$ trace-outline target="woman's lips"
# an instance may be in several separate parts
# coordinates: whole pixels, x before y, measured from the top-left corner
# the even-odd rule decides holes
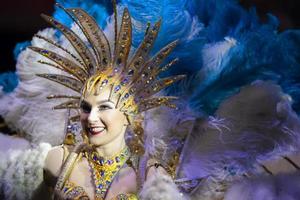
[[[95,135],[103,133],[105,129],[104,127],[92,127],[88,128],[88,130],[91,135]]]

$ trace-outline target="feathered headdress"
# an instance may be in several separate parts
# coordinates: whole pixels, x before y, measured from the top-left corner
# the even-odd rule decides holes
[[[172,42],[160,50],[157,54],[152,57],[148,56],[158,34],[161,22],[160,20],[151,28],[149,27],[146,31],[144,39],[131,58],[129,56],[132,38],[132,27],[130,14],[127,8],[124,9],[122,21],[118,32],[116,5],[114,6],[115,18],[115,33],[114,50],[112,51],[108,40],[103,32],[94,19],[83,10],[79,8],[72,8],[66,9],[58,5],[61,8],[71,17],[81,30],[88,42],[86,42],[76,33],[50,16],[42,15],[43,18],[53,26],[61,31],[74,48],[78,55],[78,57],[58,44],[42,36],[36,36],[42,39],[62,50],[71,56],[71,59],[62,56],[55,52],[46,49],[35,47],[28,47],[32,50],[40,54],[54,62],[39,61],[40,63],[52,66],[66,72],[69,76],[57,74],[38,74],[38,76],[45,78],[63,85],[77,92],[80,96],[56,95],[49,96],[50,99],[57,98],[65,98],[69,100],[54,107],[54,109],[78,109],[81,97],[84,93],[91,92],[98,94],[104,88],[109,87],[110,91],[109,99],[113,99],[116,104],[116,108],[125,113],[132,125],[135,116],[144,111],[163,105],[171,107],[176,107],[170,102],[177,97],[167,96],[153,96],[157,93],[174,82],[184,78],[184,75],[180,75],[158,79],[158,75],[169,68],[176,60],[172,61],[162,68],[160,66],[164,60],[174,48],[178,42],[176,41]],[[79,120],[79,115],[71,117],[72,120]],[[133,126],[135,132],[140,129]]]

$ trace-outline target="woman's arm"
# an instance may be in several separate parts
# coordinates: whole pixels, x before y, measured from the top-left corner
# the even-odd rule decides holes
[[[44,169],[44,183],[51,188],[54,188],[58,176],[59,176],[63,163],[64,159],[68,153],[66,149],[67,148],[62,146],[58,146],[53,148],[48,152],[45,162]]]

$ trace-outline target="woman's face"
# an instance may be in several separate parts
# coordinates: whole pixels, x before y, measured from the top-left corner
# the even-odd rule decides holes
[[[87,134],[90,143],[96,146],[106,145],[111,142],[118,138],[124,138],[124,136],[128,122],[126,117],[124,113],[116,109],[116,105],[114,101],[109,100],[110,89],[102,89],[99,95],[94,95],[93,93],[89,93],[85,95],[81,103],[81,121],[83,129]]]

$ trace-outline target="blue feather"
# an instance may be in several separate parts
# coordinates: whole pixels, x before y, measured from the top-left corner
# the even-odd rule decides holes
[[[93,16],[99,25],[100,27],[104,28],[106,24],[106,20],[112,12],[112,6],[110,1],[100,0],[88,0],[84,1],[76,0],[57,0],[57,3],[61,4],[63,7],[67,8],[78,7],[84,9],[89,15]],[[69,26],[73,23],[72,19],[68,16],[66,14],[63,10],[55,6],[55,10],[53,14],[53,17],[58,20],[62,23],[68,26]]]
[[[16,74],[17,73],[11,72],[4,72],[6,73],[1,73],[0,76],[0,86],[5,93],[9,93],[11,92],[17,87],[18,83],[18,78]]]
[[[31,45],[31,42],[29,41],[25,41],[23,42],[17,43],[15,47],[13,52],[15,60],[17,60],[18,56],[20,53],[21,52],[27,47]]]
[[[223,100],[235,93],[244,85],[252,82],[258,79],[263,80],[270,80],[280,85],[294,100],[294,108],[300,113],[299,85],[300,75],[300,52],[300,33],[296,30],[291,30],[280,33],[276,32],[279,24],[277,17],[268,14],[268,22],[261,23],[254,8],[247,10],[240,6],[236,0],[221,1],[217,0],[180,0],[176,1],[164,0],[135,1],[131,0],[120,0],[118,6],[119,12],[124,6],[128,7],[134,22],[133,33],[133,46],[137,47],[143,38],[147,22],[153,23],[162,18],[162,26],[153,53],[172,41],[179,39],[180,43],[167,60],[178,57],[180,61],[161,76],[166,76],[178,74],[187,74],[187,79],[168,88],[167,93],[184,97],[189,99],[191,107],[200,113],[212,114]],[[65,7],[81,7],[94,17],[103,29],[108,18],[112,13],[111,1],[99,0],[88,0],[84,1],[76,0],[57,0]],[[70,25],[71,21],[61,9],[55,9],[54,17],[66,24]],[[223,39],[228,38],[236,43],[232,46]]]

